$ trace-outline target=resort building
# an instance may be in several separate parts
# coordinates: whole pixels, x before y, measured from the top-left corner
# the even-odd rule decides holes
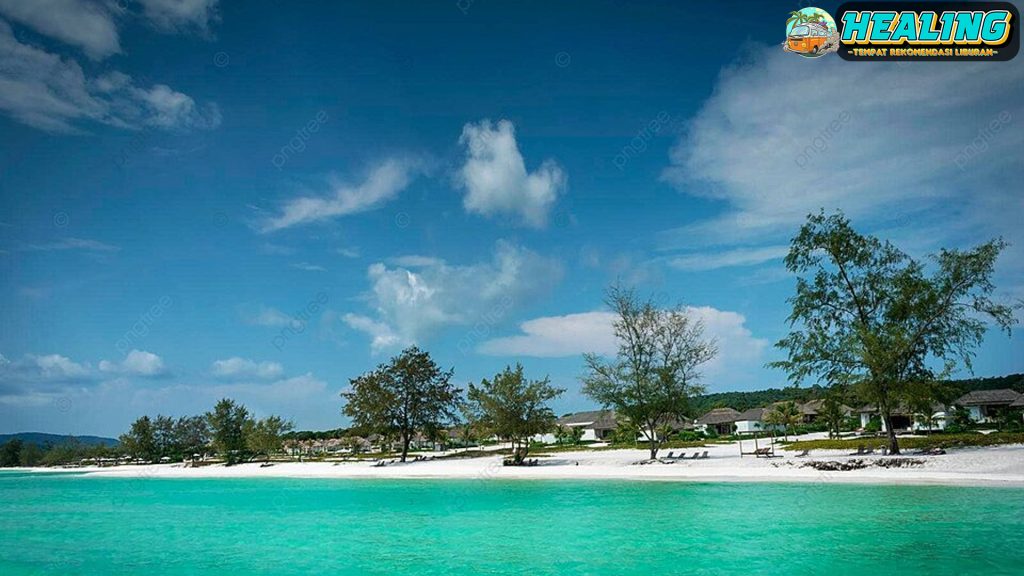
[[[824,399],[816,399],[803,403],[798,403],[797,405],[803,416],[803,423],[813,423],[818,421],[820,413],[823,412]],[[853,415],[854,409],[845,405],[840,405],[845,418]]]
[[[702,432],[707,432],[712,430],[719,435],[732,435],[735,425],[740,419],[741,413],[731,407],[713,409],[696,420],[695,425],[696,430]]]
[[[616,416],[614,410],[598,410],[581,412],[566,415],[556,420],[556,425],[574,428],[583,428],[582,441],[602,441],[608,439],[617,427]],[[552,436],[550,441],[554,441]]]
[[[765,418],[769,408],[754,408],[740,413],[739,418],[735,423],[735,430],[737,434],[754,434],[768,431],[781,430],[780,426],[765,423]]]
[[[1023,395],[1011,389],[997,389],[993,390],[978,390],[972,391],[962,396],[954,402],[954,405],[963,407],[968,410],[973,421],[979,423],[988,423],[993,422],[1000,411],[1010,408],[1016,403],[1019,407]]]
[[[938,403],[932,403],[931,423],[927,424],[921,414],[915,413],[903,406],[896,407],[891,413],[891,421],[895,431],[910,431],[945,430],[948,420],[946,407]],[[888,432],[887,427],[876,405],[869,404],[856,411],[860,417],[861,428],[865,428],[870,424],[871,420],[876,418],[881,422],[881,432]]]

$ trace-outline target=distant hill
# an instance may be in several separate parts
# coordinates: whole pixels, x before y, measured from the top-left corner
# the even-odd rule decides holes
[[[43,447],[47,445],[59,445],[76,442],[86,446],[94,446],[98,445],[115,446],[119,443],[117,439],[94,436],[78,436],[51,434],[47,433],[27,432],[26,433],[6,434],[0,434],[0,445],[4,444],[13,439],[19,439],[24,443],[31,443]]]

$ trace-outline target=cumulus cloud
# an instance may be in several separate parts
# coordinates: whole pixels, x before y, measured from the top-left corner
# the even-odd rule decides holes
[[[478,353],[495,356],[564,357],[593,353],[611,356],[617,352],[619,346],[612,330],[616,315],[608,311],[587,312],[531,319],[520,324],[521,334],[487,340],[477,347]],[[703,322],[706,336],[716,339],[719,355],[705,366],[706,381],[711,389],[731,388],[742,382],[749,385],[761,367],[768,344],[767,340],[755,337],[746,325],[746,318],[741,314],[705,306],[684,308],[686,313],[691,319]]]
[[[746,59],[723,70],[714,90],[671,153],[671,162],[663,177],[687,194],[723,201],[728,208],[722,215],[667,232],[661,240],[670,248],[703,244],[732,244],[788,238],[809,212],[839,208],[856,221],[898,227],[917,235],[931,227],[941,228],[931,241],[955,241],[964,236],[994,234],[993,222],[1010,231],[1024,215],[1019,179],[1010,177],[1024,151],[1024,132],[1013,125],[1024,113],[1024,67],[1019,60],[1006,63],[973,63],[963,66],[911,66],[895,62],[879,62],[869,67],[851,66],[837,58],[822,59],[809,74],[804,62],[772,46],[754,49]]]
[[[165,374],[166,369],[162,358],[154,353],[133,349],[119,362],[115,361],[102,360],[98,366],[101,372],[135,376],[151,377]]]
[[[138,86],[129,75],[118,72],[111,72],[89,79],[77,62],[18,41],[9,25],[0,19],[0,110],[22,123],[44,130],[58,132],[77,132],[81,122],[93,122],[126,129],[150,127],[169,129],[212,128],[220,124],[220,112],[215,104],[198,105],[191,97],[162,84],[146,87]]]
[[[566,184],[566,174],[553,160],[544,161],[534,172],[528,172],[516,142],[513,124],[507,120],[500,120],[495,127],[488,119],[476,124],[469,123],[464,126],[459,142],[466,147],[466,161],[459,172],[457,182],[466,192],[463,201],[466,211],[486,216],[509,215],[520,220],[523,224],[534,227],[544,227],[551,207]]]
[[[99,60],[121,51],[115,18],[120,10],[115,3],[104,3],[85,0],[0,0],[0,14],[37,32],[81,49],[92,59]]]
[[[211,367],[211,372],[215,377],[223,379],[243,379],[247,378],[264,379],[272,379],[280,377],[284,372],[283,367],[280,363],[267,361],[259,362],[239,357],[233,357],[214,361]]]
[[[411,160],[389,159],[374,167],[363,182],[357,185],[338,182],[332,183],[332,192],[323,196],[307,196],[291,199],[283,205],[278,215],[265,219],[259,226],[260,231],[266,233],[296,226],[309,224],[375,209],[394,198],[411,183],[412,179],[421,167],[421,163]]]
[[[445,327],[497,321],[512,309],[521,305],[526,299],[543,291],[561,278],[561,268],[556,262],[506,242],[498,242],[491,261],[468,265],[452,265],[442,260],[418,259],[416,267],[390,266],[377,262],[368,268],[371,290],[368,300],[374,311],[374,316],[348,314],[342,318],[352,328],[371,335],[374,352],[392,346],[416,343]]]
[[[51,400],[57,394],[71,387],[94,384],[93,369],[87,364],[76,362],[65,356],[58,354],[39,355],[27,354],[17,360],[10,360],[0,354],[0,403],[13,404],[37,404]]]

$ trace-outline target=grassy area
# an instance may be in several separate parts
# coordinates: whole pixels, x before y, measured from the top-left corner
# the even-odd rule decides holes
[[[977,433],[949,434],[937,434],[921,437],[913,437],[899,438],[899,444],[902,449],[948,448],[954,447],[989,446],[1011,444],[1024,444],[1024,433],[997,432],[988,435]],[[871,447],[877,449],[888,445],[888,439],[884,437],[829,440],[825,439],[802,441],[796,441],[784,443],[783,450],[791,451],[814,450],[855,450],[860,446]]]

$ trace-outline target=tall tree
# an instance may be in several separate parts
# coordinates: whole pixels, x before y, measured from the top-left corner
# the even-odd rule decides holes
[[[211,412],[206,414],[206,419],[210,427],[213,447],[226,458],[228,464],[234,464],[243,459],[246,451],[246,446],[244,430],[249,417],[248,410],[242,405],[236,403],[232,400],[226,398],[219,401]]]
[[[398,438],[401,443],[401,461],[406,461],[411,440],[418,431],[426,435],[457,420],[461,390],[450,383],[453,370],[442,371],[425,351],[411,346],[388,362],[350,381],[351,389],[341,394],[345,401],[344,411],[356,425],[371,429],[386,438]]]
[[[529,450],[530,437],[547,432],[553,428],[556,418],[548,403],[562,394],[565,390],[552,387],[547,376],[542,380],[528,380],[524,375],[522,365],[517,364],[515,368],[509,366],[489,380],[483,379],[478,387],[470,382],[467,397],[470,411],[474,419],[500,438],[509,439],[512,444],[514,464],[522,464]]]
[[[141,459],[148,462],[154,461],[157,457],[157,451],[154,428],[152,420],[147,416],[142,416],[135,421],[131,426],[129,432],[121,436],[119,440],[126,453],[134,458]]]
[[[181,451],[183,458],[194,461],[197,455],[201,457],[206,453],[210,439],[209,426],[206,418],[202,416],[184,416],[179,418],[175,424],[174,430],[175,442]]]
[[[153,421],[153,427],[155,451],[158,458],[166,457],[177,458],[180,454],[180,450],[176,443],[175,432],[175,420],[169,416],[159,415]]]
[[[700,367],[715,357],[718,351],[714,341],[704,337],[704,327],[701,321],[691,319],[682,308],[661,309],[651,300],[641,301],[632,290],[614,286],[607,292],[606,303],[615,313],[614,332],[619,344],[617,356],[609,360],[597,354],[584,355],[587,371],[583,379],[583,392],[605,407],[613,407],[620,416],[624,416],[643,429],[648,439],[651,459],[656,458],[661,442],[657,433],[658,426],[685,418],[691,396],[702,393]]]
[[[888,242],[857,233],[841,213],[826,216],[823,212],[811,215],[794,239],[785,261],[788,269],[798,276],[789,319],[794,329],[776,345],[787,351],[788,359],[771,364],[787,371],[794,383],[812,376],[831,384],[853,384],[858,395],[876,404],[889,435],[890,453],[899,454],[899,446],[892,424],[892,412],[906,399],[910,383],[936,380],[949,374],[959,361],[970,371],[975,348],[981,343],[987,329],[986,317],[1008,333],[1015,321],[1013,307],[993,302],[992,274],[997,257],[1006,245],[1001,239],[993,240],[966,251],[944,249],[932,257],[934,270],[927,274],[925,265],[907,255]],[[935,374],[934,364],[942,363],[942,374]]]

